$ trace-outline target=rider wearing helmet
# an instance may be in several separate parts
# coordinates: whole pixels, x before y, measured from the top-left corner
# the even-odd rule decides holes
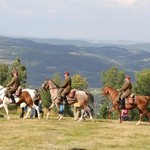
[[[121,100],[119,97],[118,101],[120,102],[120,107],[122,110],[125,106],[125,98],[127,98],[131,93],[132,85],[130,76],[127,76],[126,74],[125,78],[125,82],[121,88],[116,90],[121,93]]]
[[[12,72],[12,77],[11,81],[7,84],[7,88],[5,94],[6,97],[11,98],[13,104],[14,102],[15,104],[15,100],[13,95],[16,91],[18,88],[20,84],[20,80],[18,76],[18,70],[16,69],[15,68]]]
[[[65,100],[66,97],[65,97],[71,90],[71,81],[72,83],[70,76],[69,77],[69,72],[65,71],[64,74],[65,80],[64,81],[60,86],[60,88],[58,92],[58,97],[56,97],[60,100],[63,99],[61,100]]]

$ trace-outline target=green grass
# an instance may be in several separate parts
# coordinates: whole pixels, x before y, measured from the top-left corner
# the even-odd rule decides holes
[[[74,118],[65,118],[64,117],[62,121],[58,121],[56,117],[53,117],[48,120],[44,118],[40,120],[36,119],[27,119],[25,120],[19,119],[18,115],[11,115],[12,119],[8,121],[4,118],[0,118],[0,150],[39,150],[37,149],[44,150],[69,150],[73,149],[98,150],[112,149],[123,150],[146,150],[150,149],[150,135],[149,137],[150,132],[150,128],[149,124],[139,125],[137,127],[136,122],[123,122],[121,125],[118,121],[110,120],[105,120],[97,119],[93,122],[87,119],[85,122],[77,122],[72,119]]]

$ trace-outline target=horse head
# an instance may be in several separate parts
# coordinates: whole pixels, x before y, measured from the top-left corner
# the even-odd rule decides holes
[[[49,79],[45,79],[43,84],[42,85],[42,89],[47,90],[49,90],[59,88],[59,87],[54,81]]]
[[[49,79],[45,79],[41,87],[42,89],[47,90],[49,89]]]
[[[102,95],[105,96],[109,95],[109,87],[110,89],[109,85],[107,85],[103,88],[102,93]]]

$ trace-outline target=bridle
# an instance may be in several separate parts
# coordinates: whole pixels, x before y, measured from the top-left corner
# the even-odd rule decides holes
[[[53,82],[53,83],[55,86],[56,87],[50,88],[48,84],[48,89],[50,90],[60,88],[51,80],[47,80],[45,84],[44,85],[44,89],[46,89],[48,83],[49,84],[48,82],[50,81]],[[46,86],[46,87],[45,88],[45,86]]]

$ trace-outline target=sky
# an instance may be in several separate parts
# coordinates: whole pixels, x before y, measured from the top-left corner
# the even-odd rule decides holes
[[[7,36],[27,37],[42,38],[52,38],[71,39],[75,39],[102,40],[124,40],[131,41],[150,42],[150,0],[0,0],[0,35]]]

